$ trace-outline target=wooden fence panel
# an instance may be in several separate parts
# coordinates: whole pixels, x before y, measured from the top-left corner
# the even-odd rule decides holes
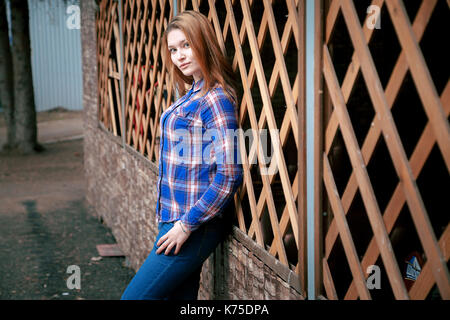
[[[304,21],[303,17],[299,17],[299,1],[278,1],[274,4],[270,1],[212,1],[189,1],[183,0],[181,4],[180,10],[193,9],[204,13],[210,20],[215,29],[219,43],[223,46],[232,62],[233,68],[240,78],[239,115],[240,124],[243,130],[252,129],[254,144],[247,146],[241,139],[241,154],[244,170],[244,184],[235,200],[239,228],[282,262],[298,273],[304,269],[304,255],[299,262],[298,253],[304,246],[304,232],[300,230],[297,203],[299,178],[297,161],[295,153],[298,149],[298,120],[297,105],[300,83],[300,76],[298,72],[298,52],[303,44],[300,43],[300,27]],[[269,138],[273,144],[272,149],[277,156],[266,167],[265,155],[262,148],[263,142],[257,133],[267,129]],[[275,169],[273,174],[261,174],[271,169]]]
[[[152,161],[158,162],[159,149],[159,120],[161,113],[169,107],[174,98],[172,81],[167,72],[164,58],[161,54],[161,40],[164,30],[174,13],[173,2],[161,0],[148,0],[136,1],[126,0],[124,4],[124,26],[125,68],[124,72],[125,96],[126,141],[131,146]]]
[[[235,203],[238,227],[283,264],[298,274],[304,291],[305,249],[305,200],[301,200],[302,209],[298,207],[299,197],[304,197],[305,185],[304,164],[299,168],[298,163],[299,146],[305,146],[299,139],[304,129],[299,127],[299,117],[305,117],[297,111],[304,98],[298,96],[304,89],[304,76],[299,73],[299,53],[304,47],[304,0],[271,1],[235,0],[180,0],[176,9],[173,0],[124,0],[123,4],[124,104],[125,115],[121,114],[119,86],[114,81],[120,80],[119,64],[122,60],[119,50],[110,51],[111,46],[116,47],[120,44],[116,29],[118,22],[118,1],[102,0],[97,18],[99,75],[99,119],[105,127],[116,135],[124,135],[126,143],[151,161],[158,162],[159,149],[159,121],[161,113],[174,101],[175,92],[161,53],[161,37],[175,10],[197,10],[205,14],[212,23],[220,45],[229,58],[238,80],[239,121],[245,135],[240,137],[240,149],[244,170],[244,183],[235,197]],[[126,128],[121,127],[123,116]]]
[[[122,130],[121,126],[120,103],[121,99],[119,88],[120,75],[118,74],[120,60],[119,53],[120,44],[118,23],[119,15],[117,2],[106,1],[102,1],[97,16],[96,26],[98,39],[97,46],[98,76],[98,96],[99,100],[98,117],[100,123],[108,130],[112,131],[114,135],[119,135]]]
[[[425,46],[420,44],[423,37],[428,45],[437,25],[448,24],[449,5],[444,1],[420,1],[418,6],[399,0],[347,1],[325,0],[323,62],[322,71],[324,78],[324,147],[322,160],[324,189],[324,207],[327,213],[324,223],[323,284],[329,299],[369,299],[382,294],[400,299],[423,299],[430,296],[450,299],[450,278],[447,266],[449,240],[448,235],[449,217],[441,215],[449,210],[448,198],[441,196],[436,203],[427,188],[431,188],[435,194],[449,186],[449,166],[448,155],[450,151],[448,59],[438,60],[445,75],[441,76],[432,67],[435,51],[424,56]],[[364,272],[373,264],[381,266],[389,282],[382,292],[364,290],[367,274],[361,279],[360,269]],[[380,9],[381,29],[368,27],[371,19],[369,5]],[[387,40],[392,45],[381,60],[378,46],[381,36],[389,33],[393,36]],[[411,249],[419,263],[414,266],[417,279],[408,279],[406,260],[411,259]],[[442,186],[436,184],[425,187],[424,176],[434,176],[441,178]],[[422,121],[422,128],[412,130],[402,119],[409,117],[412,122]],[[417,107],[417,115],[404,107],[406,101]],[[383,49],[387,47],[386,39],[382,39]],[[422,114],[426,115],[428,122],[423,121]],[[346,264],[351,271],[346,273]]]

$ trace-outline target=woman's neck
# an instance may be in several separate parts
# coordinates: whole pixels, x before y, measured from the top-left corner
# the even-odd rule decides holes
[[[203,76],[200,72],[192,75],[194,79],[194,80],[196,83],[204,78],[203,77]]]

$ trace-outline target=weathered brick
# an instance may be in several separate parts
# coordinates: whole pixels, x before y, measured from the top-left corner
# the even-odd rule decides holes
[[[272,277],[268,276],[270,277],[265,277],[264,283],[264,287],[265,291],[267,291],[271,296],[275,296],[275,294],[276,292],[274,283],[272,281]]]

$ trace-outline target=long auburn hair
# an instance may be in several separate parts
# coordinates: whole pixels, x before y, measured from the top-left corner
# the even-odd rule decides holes
[[[187,10],[174,17],[169,23],[164,33],[162,41],[162,52],[165,56],[168,69],[180,94],[184,95],[186,92],[185,84],[191,84],[193,80],[192,76],[186,76],[173,64],[167,41],[168,34],[175,29],[181,30],[184,34],[201,69],[204,82],[201,94],[204,94],[218,83],[224,88],[225,95],[234,99],[237,104],[235,75],[224,53],[220,47],[211,24],[205,16],[197,11]]]

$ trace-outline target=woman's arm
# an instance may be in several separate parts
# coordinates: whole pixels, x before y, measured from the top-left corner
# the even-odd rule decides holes
[[[238,155],[239,148],[234,142],[234,135],[235,131],[238,127],[234,106],[221,90],[214,89],[213,93],[207,95],[202,103],[201,110],[202,120],[207,130],[210,130],[208,136],[214,136],[214,147],[217,168],[215,176],[211,184],[190,210],[181,217],[170,231],[159,240],[157,244],[159,248],[156,253],[159,254],[164,251],[166,255],[175,247],[174,255],[178,253],[181,247],[188,238],[192,231],[196,230],[201,224],[211,219],[219,214],[222,209],[225,208],[242,181],[242,166],[238,159],[240,159]],[[211,159],[203,159],[204,162]],[[231,135],[227,136],[231,131]]]
[[[240,162],[238,154],[239,150],[238,145],[234,141],[235,132],[238,128],[234,104],[227,98],[222,89],[216,88],[206,95],[201,106],[201,117],[206,129],[213,133],[214,139],[213,143],[216,159],[217,170],[214,178],[212,182],[205,192],[189,211],[182,216],[181,220],[186,227],[191,231],[196,230],[200,225],[216,216],[225,207],[232,198],[237,189],[242,182],[242,166]]]

